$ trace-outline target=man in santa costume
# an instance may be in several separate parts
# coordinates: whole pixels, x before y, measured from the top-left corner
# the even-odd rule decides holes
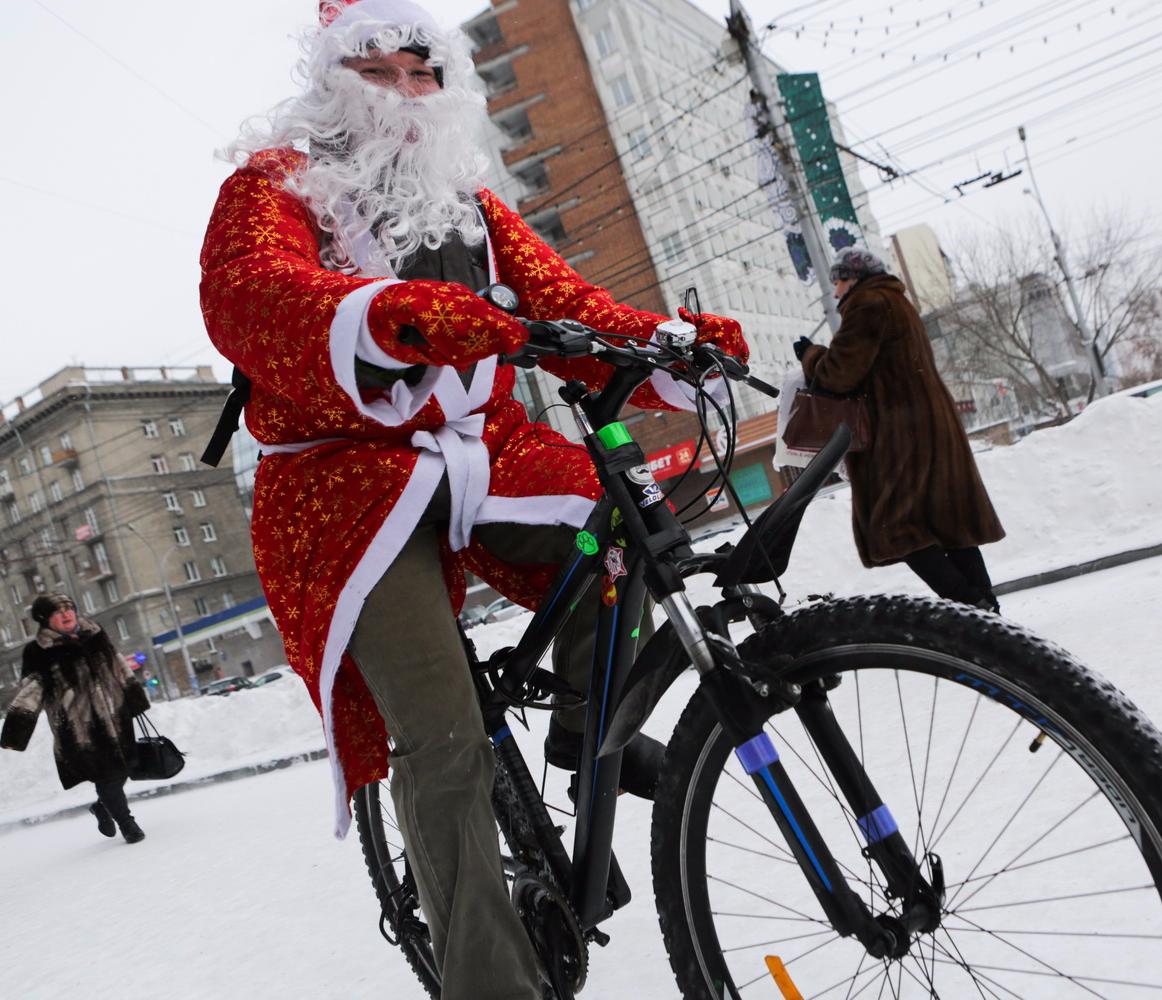
[[[246,133],[229,151],[239,168],[222,186],[202,250],[202,307],[211,340],[252,382],[245,421],[261,445],[252,529],[256,565],[291,663],[305,681],[321,713],[334,776],[337,835],[347,833],[351,792],[386,775],[390,735],[393,798],[448,1000],[542,997],[532,949],[506,895],[490,801],[494,765],[455,621],[469,570],[524,606],[535,607],[601,491],[587,453],[542,424],[534,424],[513,394],[514,370],[496,357],[519,348],[526,336],[523,325],[473,292],[494,281],[513,287],[528,318],[573,318],[607,331],[649,339],[663,318],[618,304],[604,291],[585,282],[484,185],[477,134],[485,102],[469,85],[474,70],[464,40],[408,0],[324,0],[319,27],[304,42],[303,91]],[[700,338],[745,359],[746,346],[735,322],[704,315],[696,319]],[[688,406],[679,384],[663,373],[633,397],[640,407]],[[611,370],[593,359],[545,362],[554,373],[600,387]],[[557,666],[583,691],[591,660],[586,656],[559,656]],[[554,762],[584,722],[574,714],[556,721],[559,746],[547,748]]]

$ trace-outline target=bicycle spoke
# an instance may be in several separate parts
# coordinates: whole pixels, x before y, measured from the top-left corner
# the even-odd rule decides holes
[[[763,901],[779,909],[792,913],[800,920],[827,927],[831,926],[821,918],[810,916],[787,905],[753,890],[730,882],[724,879],[708,874],[707,878],[708,882],[715,882],[723,884],[744,894]]]

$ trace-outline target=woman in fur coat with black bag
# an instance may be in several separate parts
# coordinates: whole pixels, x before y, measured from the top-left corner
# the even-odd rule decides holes
[[[23,652],[22,683],[10,706],[0,736],[0,747],[20,751],[27,748],[41,710],[45,710],[53,736],[55,760],[62,785],[66,790],[84,781],[94,781],[98,800],[90,808],[103,835],[113,838],[118,827],[127,843],[138,843],[145,836],[129,811],[124,786],[137,753],[132,719],[148,710],[150,703],[145,691],[98,623],[77,616],[75,603],[66,594],[39,595],[29,613],[41,628]]]

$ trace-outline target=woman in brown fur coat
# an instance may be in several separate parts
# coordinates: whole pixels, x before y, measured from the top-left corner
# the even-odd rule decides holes
[[[843,322],[827,349],[802,338],[794,345],[807,381],[834,393],[864,392],[868,396],[873,436],[870,448],[847,458],[852,494],[854,536],[861,560],[868,568],[903,561],[939,596],[995,611],[999,609],[979,546],[1002,538],[1005,534],[984,487],[952,397],[937,372],[932,349],[921,318],[906,297],[903,283],[885,272],[882,261],[865,249],[852,247],[839,252],[830,273]]]
[[[119,827],[126,842],[137,843],[145,837],[130,812],[123,787],[137,752],[132,719],[149,708],[148,696],[99,624],[77,616],[74,602],[64,594],[39,595],[29,612],[40,628],[35,638],[24,648],[21,685],[11,704],[0,735],[0,747],[23,752],[31,738],[41,709],[45,710],[53,736],[55,760],[62,785],[67,789],[87,780],[95,783],[98,801],[90,807],[102,834],[111,838]]]

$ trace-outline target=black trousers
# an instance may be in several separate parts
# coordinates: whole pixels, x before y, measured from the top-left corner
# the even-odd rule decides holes
[[[992,582],[979,548],[944,549],[934,545],[908,555],[904,561],[939,597],[975,606],[986,606],[994,610],[1000,609],[992,589]]]
[[[124,776],[99,782],[94,782],[98,799],[119,827],[126,821],[132,819],[124,788],[127,778]]]

